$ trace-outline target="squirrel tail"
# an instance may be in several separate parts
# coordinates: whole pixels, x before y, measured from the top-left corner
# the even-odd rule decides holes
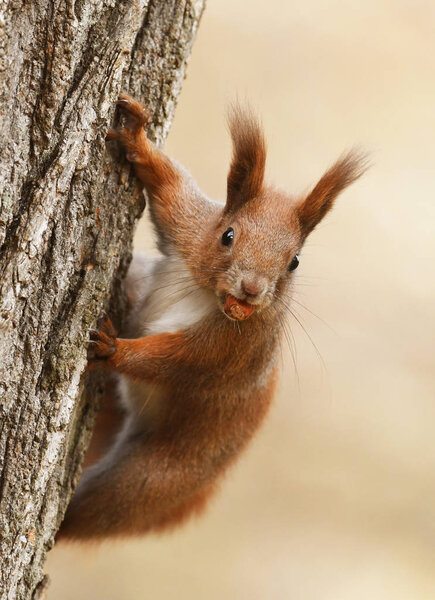
[[[118,442],[103,459],[85,470],[70,504],[57,536],[57,540],[66,539],[87,540],[132,533],[132,528],[139,525],[136,513],[143,499],[146,476],[144,472],[140,473],[140,459],[138,455],[138,444],[125,439],[122,443]]]
[[[121,537],[141,535],[150,530],[158,531],[174,526],[192,514],[202,512],[215,485],[209,483],[198,488],[184,480],[184,485],[180,485],[180,478],[185,478],[185,471],[179,471],[172,465],[166,464],[160,455],[149,448],[143,433],[126,429],[112,449],[98,463],[85,470],[76,492],[68,508],[63,522],[57,535],[56,541],[63,540],[79,541],[92,540],[96,541],[111,537]]]

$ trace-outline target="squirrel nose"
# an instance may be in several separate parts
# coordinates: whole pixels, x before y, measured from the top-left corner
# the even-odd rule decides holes
[[[249,276],[244,276],[241,282],[241,286],[243,293],[248,296],[253,297],[260,296],[266,289],[267,283],[265,278],[257,275],[253,275]]]

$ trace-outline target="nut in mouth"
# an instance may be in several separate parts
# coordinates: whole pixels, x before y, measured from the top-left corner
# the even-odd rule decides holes
[[[230,318],[234,320],[241,321],[245,320],[250,317],[255,310],[255,306],[245,301],[239,299],[235,297],[230,294],[228,294],[225,301],[224,310],[225,314]]]

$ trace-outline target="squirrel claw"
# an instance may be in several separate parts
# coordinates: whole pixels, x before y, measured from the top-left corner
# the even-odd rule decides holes
[[[98,334],[104,333],[106,335],[112,338],[116,339],[117,335],[117,333],[113,325],[111,320],[107,315],[105,312],[103,312],[99,324]]]
[[[150,111],[141,104],[126,94],[120,94],[117,101],[117,106],[120,111],[120,125],[115,129],[110,129],[106,135],[106,141],[118,141],[123,149],[131,152],[126,156],[130,162],[136,162],[138,155],[146,151],[146,144],[142,141],[140,141],[143,136],[143,128],[147,129],[151,116]]]
[[[132,129],[140,128],[146,125],[150,118],[150,112],[141,104],[126,94],[120,94],[120,95],[117,101],[117,106],[122,109],[129,123],[128,128],[134,128]]]
[[[131,97],[130,97],[126,94],[120,94],[117,101],[117,105],[120,106],[128,106],[133,101]]]
[[[90,354],[89,359],[93,361],[96,359],[108,359],[116,353],[117,347],[117,333],[109,317],[104,313],[101,321],[97,330],[93,329],[89,330],[90,339],[88,343]]]
[[[119,132],[114,129],[110,129],[106,134],[105,139],[106,141],[117,140],[119,137]]]

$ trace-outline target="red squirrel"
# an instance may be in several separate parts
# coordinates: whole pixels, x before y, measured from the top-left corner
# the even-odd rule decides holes
[[[158,149],[146,136],[147,111],[137,102],[123,93],[117,102],[125,118],[124,127],[109,131],[106,138],[119,142],[148,196],[151,218],[158,237],[159,257],[134,256],[126,281],[126,290],[132,304],[125,337],[120,338],[107,318],[93,338],[95,357],[89,366],[117,373],[121,400],[128,412],[124,424],[107,453],[84,472],[59,533],[59,538],[88,540],[141,534],[171,526],[202,509],[224,473],[250,440],[265,417],[274,393],[280,344],[292,287],[293,273],[299,263],[299,254],[308,235],[330,210],[338,194],[360,176],[365,168],[363,157],[352,151],[338,159],[307,195],[295,197],[265,183],[266,144],[261,127],[251,113],[235,107],[228,120],[234,149],[227,181],[226,204],[211,201],[201,192],[188,172]]]

